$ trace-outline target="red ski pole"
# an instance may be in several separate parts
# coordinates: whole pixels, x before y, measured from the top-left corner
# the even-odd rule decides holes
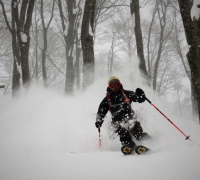
[[[100,128],[98,128],[99,136],[99,147],[101,147],[101,139],[100,132]]]
[[[188,136],[179,128],[165,115],[153,104],[152,103],[149,99],[145,97],[146,100],[156,109],[166,118],[169,122],[183,134],[186,138],[185,140],[189,139],[191,142],[191,139],[189,137],[191,136]]]

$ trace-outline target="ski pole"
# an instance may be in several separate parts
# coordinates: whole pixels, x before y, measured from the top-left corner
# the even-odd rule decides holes
[[[101,147],[101,140],[100,131],[100,127],[98,128],[99,136],[99,147]]]
[[[165,115],[152,103],[149,99],[145,97],[146,100],[156,109],[165,117],[168,121],[182,133],[186,138],[185,140],[188,140],[188,138],[191,142],[190,136],[188,136],[179,128]]]

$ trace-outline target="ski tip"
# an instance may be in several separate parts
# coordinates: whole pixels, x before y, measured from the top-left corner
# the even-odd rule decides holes
[[[124,155],[127,155],[132,153],[133,149],[130,145],[126,144],[122,146],[121,149],[121,150]]]
[[[135,148],[135,152],[139,155],[144,153],[150,150],[150,149],[144,146],[140,145]]]

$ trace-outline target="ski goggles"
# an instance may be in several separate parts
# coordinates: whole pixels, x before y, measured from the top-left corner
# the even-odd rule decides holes
[[[119,80],[117,80],[109,82],[108,86],[112,91],[117,92],[120,88],[121,84]]]

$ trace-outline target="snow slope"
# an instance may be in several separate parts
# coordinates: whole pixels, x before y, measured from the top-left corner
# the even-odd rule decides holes
[[[137,79],[133,79],[134,84],[128,83],[128,76],[125,74],[116,74],[120,77],[125,89],[134,89],[140,87],[144,89],[147,97],[175,123],[185,134],[190,135],[192,141],[186,140],[184,136],[170,123],[147,102],[141,104],[137,103],[133,103],[132,107],[137,113],[143,127],[154,139],[149,141],[142,143],[150,148],[151,152],[141,155],[133,154],[135,155],[124,156],[120,151],[121,146],[117,136],[111,133],[110,126],[110,115],[106,116],[101,132],[102,146],[100,150],[98,140],[98,132],[94,124],[97,110],[99,104],[105,95],[105,91],[107,83],[107,78],[97,78],[96,82],[83,94],[76,93],[75,97],[68,97],[53,91],[34,86],[28,92],[21,95],[20,98],[14,100],[7,96],[0,96],[0,180],[84,180],[88,179],[103,180],[147,180],[198,180],[200,176],[200,128],[198,122],[194,120],[173,115],[166,103],[164,103],[154,96],[150,89],[139,83]]]

